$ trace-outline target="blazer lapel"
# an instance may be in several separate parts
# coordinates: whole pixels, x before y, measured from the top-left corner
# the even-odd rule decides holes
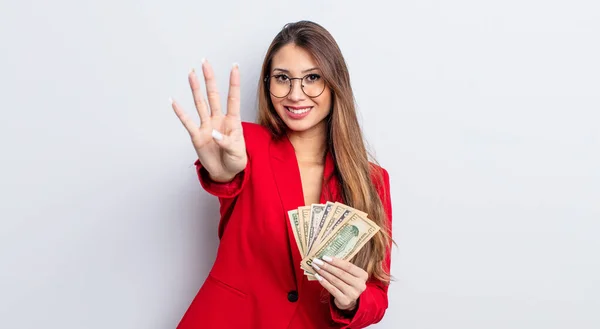
[[[285,136],[280,140],[271,142],[269,146],[271,170],[273,174],[284,211],[284,216],[287,229],[288,239],[288,245],[292,258],[294,271],[298,289],[299,291],[303,281],[304,273],[300,266],[302,258],[297,246],[287,212],[302,206],[304,206],[304,198],[301,178],[295,151],[290,141]]]

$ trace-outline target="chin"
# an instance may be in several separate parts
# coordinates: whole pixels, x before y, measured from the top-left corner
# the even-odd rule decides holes
[[[291,131],[297,132],[301,132],[308,131],[317,126],[319,123],[304,121],[306,122],[292,122],[286,121],[284,120],[288,129]]]

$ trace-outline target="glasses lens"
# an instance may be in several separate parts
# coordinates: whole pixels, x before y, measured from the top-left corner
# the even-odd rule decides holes
[[[323,91],[325,87],[325,83],[323,78],[317,74],[309,74],[303,78],[302,83],[302,87],[305,94],[310,97],[316,97],[320,95]]]
[[[269,87],[269,91],[276,97],[284,97],[288,95],[290,90],[290,80],[284,75],[275,75],[277,76],[272,76],[270,79]]]

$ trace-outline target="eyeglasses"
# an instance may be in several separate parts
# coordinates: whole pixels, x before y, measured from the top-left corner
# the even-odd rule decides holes
[[[301,89],[308,97],[313,98],[320,96],[325,88],[325,80],[318,74],[312,73],[300,78],[292,78],[283,73],[265,77],[264,81],[265,81],[270,92],[274,97],[281,98],[287,97],[292,90],[293,80],[301,80]]]

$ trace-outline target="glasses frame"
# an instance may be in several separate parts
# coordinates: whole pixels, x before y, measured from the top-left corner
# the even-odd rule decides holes
[[[288,93],[284,96],[277,96],[270,91],[270,79],[276,76],[281,75],[286,75],[284,74],[267,75],[264,79],[264,81],[266,84],[267,89],[271,95],[277,98],[284,98],[288,97],[291,92],[293,88],[293,81],[296,80],[300,80],[300,86],[302,91],[307,97],[312,98],[316,98],[322,95],[322,94],[326,88],[326,82],[324,82],[323,88],[321,92],[316,96],[311,96],[307,94],[304,90],[304,86],[302,82],[308,76],[316,74],[317,73],[309,73],[304,76],[300,78],[299,77],[295,77],[293,78],[288,76],[289,82],[289,89]]]

